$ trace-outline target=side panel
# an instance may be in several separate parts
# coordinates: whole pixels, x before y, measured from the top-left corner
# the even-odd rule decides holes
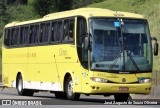
[[[76,50],[75,45],[62,45],[60,46],[55,48],[56,52],[57,51],[55,55],[56,59],[57,66],[58,68],[58,72],[60,76],[60,79],[61,85],[64,85],[62,86],[63,88],[65,83],[64,78],[66,73],[70,73],[71,76],[73,81],[74,91],[77,92],[81,92],[82,76],[82,74],[83,70],[82,72],[80,61],[79,63],[78,58],[76,54]],[[63,89],[64,91],[64,88]]]
[[[54,56],[55,54],[55,50],[54,50],[56,46],[49,45],[51,46],[41,46],[31,47],[29,48],[28,65],[28,79],[26,81],[26,88],[36,89],[41,90],[53,90],[57,91],[61,90],[61,86],[60,86],[58,74],[56,65]]]
[[[24,81],[25,80],[27,75],[27,60],[28,48],[18,48],[12,49],[14,48],[7,49],[3,47],[1,48],[3,49],[2,56],[3,54],[2,61],[2,69],[3,83],[4,85],[9,87],[14,86],[15,88],[15,83],[12,83],[16,81],[16,77],[18,72],[21,72],[23,76]],[[20,53],[17,53],[18,52]]]

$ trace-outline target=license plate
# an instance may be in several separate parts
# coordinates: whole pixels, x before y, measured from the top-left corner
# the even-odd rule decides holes
[[[129,88],[127,87],[119,87],[119,91],[129,91]]]

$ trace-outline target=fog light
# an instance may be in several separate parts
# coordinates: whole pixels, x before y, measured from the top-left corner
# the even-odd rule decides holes
[[[95,89],[95,86],[92,86],[92,89]]]
[[[99,87],[98,87],[95,89],[99,90]]]

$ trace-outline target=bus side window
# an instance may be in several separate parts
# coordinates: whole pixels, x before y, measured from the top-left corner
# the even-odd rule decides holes
[[[31,36],[32,35],[31,43],[34,44],[38,43],[38,37],[39,29],[39,25],[34,25],[31,30],[32,30]]]
[[[39,40],[40,43],[48,43],[49,36],[50,32],[50,23],[42,23],[41,26],[41,28]]]
[[[5,33],[4,37],[5,35],[4,39],[4,43],[8,48],[10,45],[10,29],[6,29],[5,32]]]
[[[62,21],[58,21],[57,27],[57,31],[56,36],[55,38],[56,42],[61,42],[63,37],[63,21],[61,20]]]
[[[19,45],[22,45],[23,43],[24,30],[24,27],[20,27],[20,32],[19,41]]]
[[[33,30],[34,30],[34,26],[32,26],[34,25],[30,26],[30,30],[29,39],[29,44],[32,44],[33,39],[34,35]]]
[[[63,40],[66,42],[73,43],[74,41],[74,26],[75,22],[74,24],[74,19],[67,19],[65,20],[64,21],[64,28],[63,33],[64,31],[63,36],[64,34]]]
[[[64,41],[68,41],[69,39],[69,19],[67,19],[65,20],[64,21],[63,34],[64,35],[63,38]]]
[[[11,43],[10,42],[11,46],[13,45],[14,41],[15,29],[16,28],[11,28],[11,41],[10,39]]]
[[[30,30],[29,31],[29,26],[26,26],[24,32],[24,39],[23,37],[24,41],[23,39],[23,44],[27,44],[28,43],[28,39]]]
[[[40,27],[39,24],[37,25],[35,25],[35,38],[34,39],[35,43],[38,43],[38,37],[40,32],[38,31],[40,31]]]
[[[70,19],[69,28],[69,35],[71,39],[70,40],[70,41],[74,41],[74,27],[75,23],[74,22],[75,20],[74,19]]]
[[[39,41],[41,44],[43,42],[43,38],[45,34],[44,35],[45,28],[45,24],[43,22],[40,26],[40,30]]]
[[[18,43],[18,38],[19,32],[19,28],[12,28],[11,31],[11,46],[16,46]]]
[[[29,27],[27,26],[23,26],[21,27],[20,28],[19,42],[19,45],[26,45],[28,41],[29,31]]]
[[[57,26],[57,22],[55,21],[56,22],[52,22],[51,31],[50,43],[51,42],[55,42],[56,34]]]
[[[43,41],[44,43],[48,43],[49,39],[48,41],[50,34],[50,30],[51,26],[50,23],[51,22],[45,24],[45,37],[43,37]]]

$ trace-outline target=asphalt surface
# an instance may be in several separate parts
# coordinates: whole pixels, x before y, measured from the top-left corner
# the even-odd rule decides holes
[[[98,108],[96,107],[105,108],[117,108],[115,107],[122,108],[129,108],[127,107],[134,108],[159,108],[160,106],[160,105],[126,105],[121,104],[110,105],[109,102],[114,101],[114,100],[113,96],[109,97],[99,96],[95,96],[93,95],[89,96],[81,95],[80,99],[77,101],[72,101],[68,100],[60,99],[55,98],[54,94],[52,94],[48,92],[42,92],[34,93],[34,96],[31,97],[27,96],[19,96],[16,89],[14,88],[6,88],[4,89],[0,88],[0,97],[0,101],[2,101],[1,99],[6,100],[18,101],[18,100],[23,101],[42,101],[42,106],[38,104],[40,106],[24,106],[22,107],[25,108],[32,108],[36,107],[41,108],[55,107],[55,108],[59,107],[64,108],[82,108],[80,107],[87,108]],[[18,108],[23,106],[17,106],[14,102],[15,105],[11,106],[7,106],[7,105],[1,107],[8,108]],[[144,97],[145,96],[139,95],[140,97]],[[49,103],[46,105],[44,104]],[[106,102],[107,104],[104,103]],[[133,97],[135,97],[134,95]],[[3,102],[0,102],[1,103]]]
[[[0,83],[0,88],[2,85],[2,83]]]

